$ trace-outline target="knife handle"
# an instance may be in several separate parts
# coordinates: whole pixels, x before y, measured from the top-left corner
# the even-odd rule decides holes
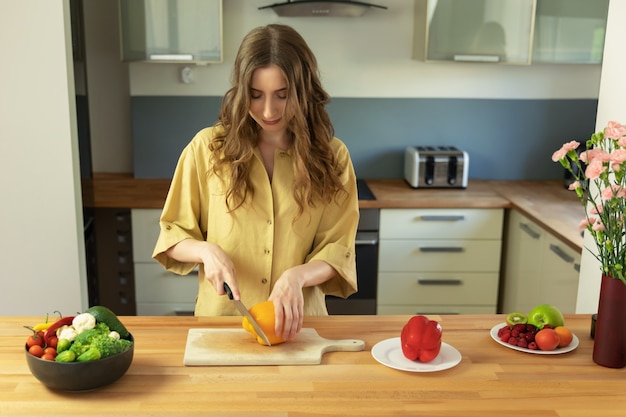
[[[223,286],[225,291],[227,295],[230,300],[233,300],[233,296],[232,292],[230,288],[226,282],[224,282]]]

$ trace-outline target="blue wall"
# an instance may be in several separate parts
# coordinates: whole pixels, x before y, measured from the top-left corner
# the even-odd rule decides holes
[[[530,100],[415,98],[334,98],[328,107],[338,137],[344,141],[350,150],[357,176],[361,178],[401,178],[403,174],[403,154],[405,147],[419,145],[453,145],[468,152],[470,159],[469,178],[480,179],[513,180],[561,179],[563,172],[559,165],[551,161],[551,154],[565,142],[574,139],[584,142],[594,132],[597,107],[597,99],[552,99]],[[168,96],[132,96],[131,101],[134,172],[135,178],[170,178],[182,149],[197,131],[215,123],[222,97]]]

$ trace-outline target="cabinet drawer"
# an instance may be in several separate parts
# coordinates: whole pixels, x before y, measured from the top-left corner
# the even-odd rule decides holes
[[[418,271],[453,272],[498,271],[500,264],[501,241],[437,240],[381,240],[379,250],[379,271],[386,272]]]
[[[393,304],[400,305],[404,304],[421,305],[485,305],[494,304],[497,299],[499,275],[496,273],[396,273],[385,272],[380,274],[378,280],[378,301],[382,304]]]
[[[474,306],[466,306],[434,305],[427,306],[423,305],[377,305],[377,315],[442,315],[451,314],[496,314],[496,305]]]
[[[174,274],[166,270],[160,265],[156,263],[148,264],[135,264],[135,276],[136,296],[137,304],[144,303],[166,302],[167,303],[190,303],[195,304],[198,288],[198,277],[196,273],[185,276]]]
[[[503,215],[503,209],[382,209],[380,213],[380,239],[498,239],[502,239]]]
[[[152,257],[152,253],[156,244],[160,231],[159,220],[160,220],[161,210],[157,209],[131,209],[132,232],[133,248],[133,257],[135,262],[153,262]]]

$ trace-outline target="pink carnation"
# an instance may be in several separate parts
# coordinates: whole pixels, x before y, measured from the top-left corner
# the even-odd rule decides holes
[[[593,159],[589,164],[586,169],[585,172],[585,176],[590,179],[597,179],[606,169],[601,160],[597,159]]]
[[[564,158],[570,150],[574,150],[577,149],[580,144],[579,142],[575,141],[572,141],[565,143],[561,148],[553,153],[552,158],[553,161],[556,162]]]
[[[604,224],[601,222],[596,222],[596,223],[592,225],[592,230],[597,231],[604,231],[605,229]]]
[[[596,159],[600,160],[602,162],[606,162],[610,161],[610,156],[604,149],[598,148],[595,148],[582,152],[580,156],[580,160],[585,163],[588,163]]]
[[[589,225],[595,222],[595,219],[593,218],[589,218],[591,219],[584,219],[580,221],[579,225],[579,229],[582,230],[586,229]]]
[[[608,138],[615,139],[619,139],[626,135],[626,126],[614,121],[609,121],[607,126],[604,131],[604,136]]]
[[[618,163],[622,163],[626,161],[626,149],[616,149],[610,154],[611,160],[612,161]]]
[[[581,185],[579,181],[573,181],[568,187],[569,190],[571,191],[576,190],[576,189],[581,187]]]
[[[620,186],[616,185],[612,185],[608,187],[601,191],[601,198],[604,200],[608,200],[614,197],[622,198],[626,198],[626,189]]]
[[[601,205],[597,205],[599,206],[591,206],[589,209],[589,213],[594,215],[601,214],[603,211],[603,206]]]

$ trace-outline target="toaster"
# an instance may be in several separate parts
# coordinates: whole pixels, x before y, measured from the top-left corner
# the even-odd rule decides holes
[[[413,146],[405,148],[404,171],[405,180],[414,188],[466,188],[468,180],[469,158],[468,154],[464,151],[460,150],[453,146]]]

